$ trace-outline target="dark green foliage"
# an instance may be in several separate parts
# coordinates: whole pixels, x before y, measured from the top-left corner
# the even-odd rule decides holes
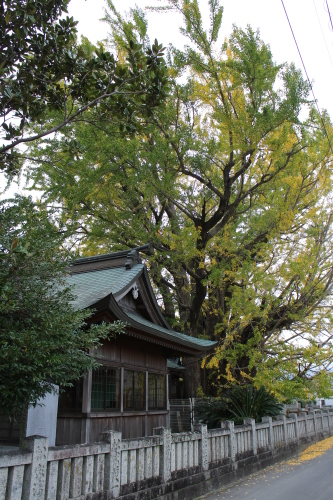
[[[256,422],[260,422],[262,417],[267,416],[275,416],[279,415],[282,409],[282,405],[278,403],[274,395],[270,393],[263,387],[257,389],[249,385],[242,387],[236,386],[231,390],[226,393],[220,398],[204,399],[197,403],[195,409],[195,419],[207,424],[209,428],[218,427],[221,421],[226,420],[234,421],[237,426],[243,424],[243,419],[248,418],[254,418]]]
[[[20,414],[29,404],[36,405],[39,398],[51,391],[52,383],[67,385],[84,374],[97,363],[89,353],[98,346],[101,339],[121,333],[124,324],[118,323],[87,326],[86,321],[91,314],[86,311],[75,311],[71,305],[72,294],[65,281],[65,261],[55,246],[61,242],[60,235],[48,221],[43,211],[30,200],[17,198],[14,203],[1,203],[0,210],[1,231],[0,236],[0,406],[0,411],[12,415]]]
[[[16,174],[21,164],[21,157],[15,146],[47,135],[62,128],[80,117],[87,109],[103,103],[99,111],[102,116],[107,116],[108,120],[118,119],[126,131],[133,131],[136,115],[148,113],[164,99],[167,80],[162,46],[156,41],[151,47],[144,47],[131,39],[124,48],[125,59],[120,63],[113,54],[105,50],[103,46],[94,47],[85,39],[78,45],[76,39],[76,23],[72,17],[59,18],[66,11],[69,0],[4,0],[0,5],[0,137],[3,143],[0,153],[0,169],[9,174]],[[58,113],[56,122],[48,123],[48,116],[50,112]],[[27,130],[32,123],[36,128],[33,134]]]

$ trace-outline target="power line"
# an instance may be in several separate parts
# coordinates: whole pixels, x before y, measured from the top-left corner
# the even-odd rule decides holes
[[[328,13],[329,14],[330,22],[332,30],[333,30],[333,26],[332,19],[330,11],[328,4],[328,1],[326,0],[326,4]]]
[[[282,5],[289,25],[295,44],[302,63],[304,71],[306,75],[314,100],[317,110],[321,120],[322,125],[326,135],[332,154],[333,154],[333,151],[326,127],[319,109],[318,103],[314,93],[313,87],[312,85],[301,54],[298,44],[287,13],[283,0],[281,0]]]
[[[318,13],[315,2],[315,0],[313,0],[313,4],[316,12],[317,17],[321,30],[322,34],[325,44],[330,60],[332,68],[333,68],[333,63],[328,46],[324,32],[322,26]]]

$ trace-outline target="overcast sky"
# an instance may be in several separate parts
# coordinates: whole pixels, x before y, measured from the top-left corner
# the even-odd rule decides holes
[[[313,83],[313,87],[318,101],[319,107],[327,109],[333,118],[332,84],[333,80],[333,34],[325,0],[283,0],[292,26],[309,76]],[[281,0],[221,0],[224,10],[221,34],[221,41],[230,34],[233,24],[245,28],[248,23],[254,29],[260,28],[261,36],[265,43],[270,44],[275,61],[281,63],[286,61],[295,63],[297,67],[301,67],[301,62],[283,8]],[[103,17],[104,0],[71,0],[69,7],[69,13],[79,22],[78,29],[80,34],[85,34],[93,43],[107,37],[108,28],[106,24],[98,21]],[[179,33],[180,17],[175,14],[167,13],[162,14],[147,12],[147,16],[149,24],[149,35],[152,40],[156,37],[160,43],[167,46],[170,42],[179,47],[184,43],[184,39]],[[121,13],[136,5],[143,8],[147,5],[164,5],[160,2],[143,0],[132,1],[128,0],[114,0],[114,4]],[[328,7],[333,17],[333,0],[327,0]],[[199,0],[200,5],[207,12],[207,0]]]

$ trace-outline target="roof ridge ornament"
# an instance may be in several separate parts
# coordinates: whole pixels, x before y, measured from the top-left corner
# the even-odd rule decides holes
[[[125,263],[125,266],[127,270],[132,268],[135,264],[141,264],[142,262],[139,252],[143,250],[150,250],[150,245],[149,243],[138,247],[136,247],[129,251],[127,255],[127,259]]]

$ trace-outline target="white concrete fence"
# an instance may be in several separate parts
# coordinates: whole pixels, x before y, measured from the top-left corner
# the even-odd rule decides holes
[[[333,410],[317,410],[310,412],[290,415],[291,419],[281,414],[274,422],[271,417],[263,418],[261,424],[247,418],[242,426],[234,426],[233,422],[222,422],[221,428],[208,430],[206,425],[199,424],[194,427],[193,432],[174,434],[167,428],[154,428],[154,436],[135,439],[122,439],[119,432],[109,431],[102,434],[100,443],[54,447],[48,447],[48,439],[36,436],[27,438],[25,450],[0,453],[0,500],[59,500],[92,498],[94,493],[109,491],[108,498],[118,498],[131,492],[143,490],[153,484],[164,484],[178,477],[183,473],[190,475],[200,471],[206,471],[250,456],[254,456],[266,451],[273,451],[304,439],[333,433]]]

